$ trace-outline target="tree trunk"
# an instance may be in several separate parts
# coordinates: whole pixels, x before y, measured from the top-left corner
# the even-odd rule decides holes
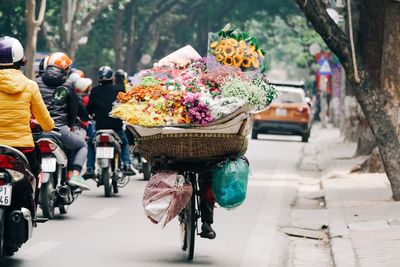
[[[46,6],[46,0],[41,0],[38,18],[36,18],[36,0],[26,0],[26,17],[27,35],[27,39],[25,51],[26,60],[27,60],[26,70],[26,74],[28,78],[33,79],[35,78],[35,68],[34,68],[36,48],[37,44],[37,35],[40,29],[41,24],[43,23]]]
[[[399,64],[400,60],[400,50],[399,52],[400,44],[400,3],[397,3],[391,0],[385,0],[386,4],[385,22],[383,55],[382,66],[382,87],[387,96],[385,104],[386,104],[386,109],[393,122],[396,127],[396,131],[398,136],[400,135],[400,70]]]
[[[122,24],[123,16],[125,12],[125,9],[120,9],[115,20],[114,29],[114,37],[113,48],[115,55],[115,69],[119,69],[123,67],[122,58]]]
[[[322,37],[330,49],[334,52],[341,62],[346,71],[347,77],[351,83],[358,101],[376,139],[377,144],[382,158],[385,171],[390,181],[394,200],[400,200],[400,143],[394,125],[379,100],[379,87],[372,80],[364,66],[360,61],[360,56],[357,57],[357,65],[353,64],[352,51],[350,41],[344,33],[329,16],[326,11],[326,6],[319,0],[296,0],[302,10],[315,29]]]

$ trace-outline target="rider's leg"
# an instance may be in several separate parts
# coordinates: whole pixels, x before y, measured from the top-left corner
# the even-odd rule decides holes
[[[211,225],[213,222],[214,213],[215,199],[212,192],[211,187],[211,177],[206,177],[208,178],[200,182],[200,207],[202,224],[201,231],[202,229],[201,236],[206,238],[213,239],[216,237],[216,232],[212,229]]]
[[[41,166],[40,164],[41,160],[41,156],[40,149],[36,146],[34,150],[28,152],[24,152],[24,154],[27,159],[28,160],[31,173],[34,175],[36,181],[35,186],[35,193],[33,197],[34,201],[35,202],[31,204],[26,208],[29,208],[33,217],[37,216],[36,215],[36,207],[38,203],[39,193],[38,185],[39,183],[39,175],[41,171]]]
[[[61,140],[65,147],[70,150],[74,152],[74,157],[72,161],[72,176],[69,181],[69,185],[74,185],[79,187],[82,189],[89,189],[89,186],[85,182],[85,181],[81,175],[81,171],[86,160],[88,151],[87,146],[85,139],[81,136],[75,133],[70,131],[69,127],[65,126],[60,128],[61,136]]]
[[[123,143],[121,147],[121,157],[123,164],[123,169],[125,174],[130,175],[135,175],[135,173],[132,166],[132,163],[130,155],[129,146],[129,142],[126,135],[125,131],[119,131],[118,134],[121,139]]]
[[[90,175],[94,173],[95,165],[95,158],[96,156],[93,142],[94,136],[93,134],[91,137],[90,135],[87,143],[88,147],[87,165],[87,173]]]

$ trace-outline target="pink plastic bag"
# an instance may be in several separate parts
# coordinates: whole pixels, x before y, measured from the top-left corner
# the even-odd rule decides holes
[[[156,174],[151,177],[145,189],[142,203],[147,217],[154,223],[158,223],[164,220],[163,227],[183,210],[188,203],[192,194],[192,186],[188,181],[187,183],[182,175],[177,175],[177,172],[168,170]]]

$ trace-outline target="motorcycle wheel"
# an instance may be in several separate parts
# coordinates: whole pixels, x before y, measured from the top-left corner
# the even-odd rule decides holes
[[[101,179],[103,183],[104,187],[104,191],[105,197],[111,197],[112,184],[112,180],[110,176],[109,169],[110,168],[103,168],[102,171],[101,175]]]
[[[142,162],[142,169],[143,175],[143,179],[147,181],[150,179],[151,175],[151,170],[149,162]]]
[[[44,217],[50,219],[54,219],[55,210],[56,192],[54,188],[54,184],[53,175],[51,172],[49,179],[47,183],[43,184],[40,193],[40,206],[42,210],[43,214]]]

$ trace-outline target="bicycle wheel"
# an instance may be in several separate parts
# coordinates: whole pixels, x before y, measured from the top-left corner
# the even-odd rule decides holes
[[[190,176],[185,178],[192,183],[193,191],[192,195],[186,207],[181,213],[179,217],[180,221],[181,249],[186,252],[188,260],[192,260],[194,255],[195,240],[196,234],[197,217],[196,214],[196,182],[194,174],[189,174]]]

